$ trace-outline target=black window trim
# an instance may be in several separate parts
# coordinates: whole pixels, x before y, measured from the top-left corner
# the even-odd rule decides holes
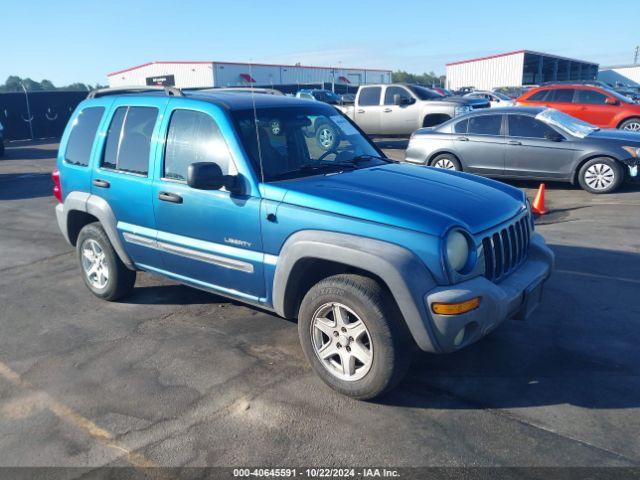
[[[470,135],[486,137],[506,137],[505,130],[506,132],[505,123],[506,121],[504,113],[496,113],[484,112],[480,115],[473,115],[468,117],[469,122],[467,125],[467,133],[463,135]],[[501,116],[500,131],[497,135],[493,134],[485,134],[469,132],[469,124],[472,118],[488,117],[486,116]]]
[[[124,170],[116,168],[105,167],[103,163],[107,145],[108,132],[116,112],[120,108],[150,108],[156,110],[156,119],[154,127],[154,132],[158,121],[161,117],[160,113],[161,109],[157,106],[151,105],[119,104],[114,106],[109,116],[109,120],[106,126],[106,130],[104,133],[104,140],[100,157],[100,162],[96,170],[107,172],[122,174],[143,178],[150,178],[153,153],[152,142],[153,144],[153,133],[150,142],[150,146],[147,173],[141,173],[128,170]],[[126,122],[126,115],[121,128],[124,129]],[[121,129],[120,136],[123,134]]]

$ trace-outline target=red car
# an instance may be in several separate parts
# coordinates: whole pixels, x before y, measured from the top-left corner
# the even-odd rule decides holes
[[[546,106],[551,107],[601,128],[617,128],[625,130],[640,132],[640,105],[612,90],[597,86],[578,84],[543,85],[525,93],[517,99],[518,104],[529,106]]]

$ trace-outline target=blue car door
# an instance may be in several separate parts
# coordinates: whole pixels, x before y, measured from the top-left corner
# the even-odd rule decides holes
[[[164,261],[165,274],[187,283],[254,301],[264,301],[265,288],[260,220],[260,198],[249,193],[239,194],[232,193],[223,188],[219,190],[199,190],[189,187],[186,182],[188,165],[197,162],[216,162],[224,174],[237,175],[237,167],[226,139],[234,135],[228,119],[219,107],[211,104],[180,99],[170,101],[161,132],[165,144],[155,176],[153,197],[157,228],[157,244]]]
[[[155,98],[133,97],[129,98],[123,97],[114,101],[110,110],[111,114],[102,131],[96,148],[97,166],[92,175],[91,193],[105,200],[113,212],[117,229],[124,247],[135,264],[142,268],[161,266],[161,256],[153,244],[155,240],[155,218],[153,210],[152,187],[152,180],[154,164],[151,160],[154,154],[154,133],[159,126],[162,112],[167,100]]]

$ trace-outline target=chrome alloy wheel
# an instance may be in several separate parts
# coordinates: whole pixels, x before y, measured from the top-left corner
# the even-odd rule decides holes
[[[640,132],[640,121],[634,121],[626,124],[623,128],[623,130],[629,131]]]
[[[311,335],[314,352],[324,367],[334,376],[342,380],[354,381],[362,379],[370,370],[373,362],[373,346],[369,332],[363,321],[348,306],[333,302],[322,305],[314,314],[311,323]]]
[[[455,170],[455,166],[453,162],[448,158],[444,158],[438,159],[434,164],[433,166],[437,168],[451,170]]]
[[[615,179],[615,173],[609,165],[602,163],[597,163],[590,166],[585,173],[585,181],[587,185],[595,190],[604,190],[610,187]]]
[[[323,148],[328,149],[332,147],[335,141],[334,133],[331,129],[327,128],[321,128],[321,129],[318,135],[318,140]]]
[[[94,288],[99,289],[105,288],[109,279],[109,271],[104,251],[98,242],[90,238],[83,242],[81,250],[82,254],[81,260],[83,271],[89,282]]]

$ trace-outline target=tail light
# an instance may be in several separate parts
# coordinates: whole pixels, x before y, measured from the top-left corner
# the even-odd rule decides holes
[[[51,175],[54,184],[53,191],[53,195],[61,204],[62,202],[62,193],[60,179],[60,173],[58,169],[54,169]]]

